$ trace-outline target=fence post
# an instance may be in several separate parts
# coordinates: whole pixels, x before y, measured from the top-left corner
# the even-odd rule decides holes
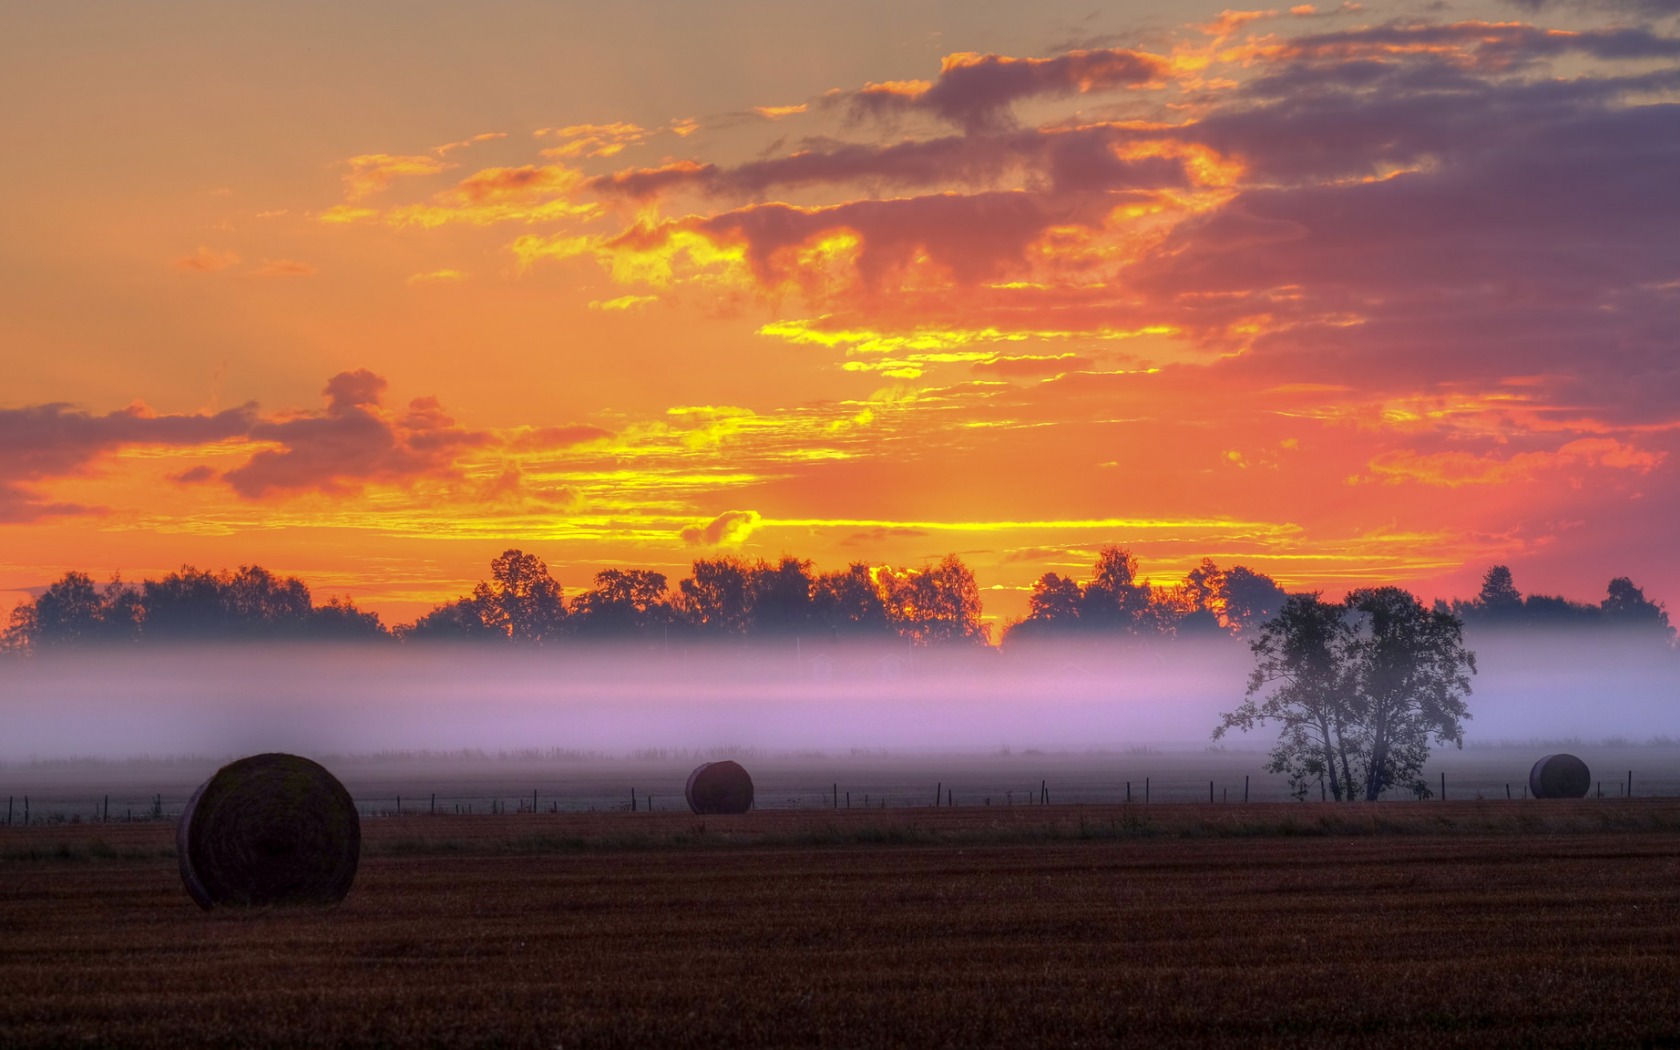
[[[395,800],[396,815],[400,817],[402,813],[401,801],[400,794],[397,794]]]
[[[431,795],[430,806],[430,811],[431,815],[435,815],[436,811],[436,794],[434,791]]]
[[[7,824],[8,827],[12,825],[13,811],[13,797],[8,795],[8,801]]]
[[[1245,779],[1243,799],[1245,805],[1249,800],[1249,775],[1245,775]]]
[[[1443,770],[1440,775],[1440,792],[1442,801],[1446,801],[1445,775]]]
[[[1211,805],[1214,801],[1214,782],[1210,779],[1209,786],[1209,801]]]
[[[936,782],[936,790],[934,798],[934,804],[936,808],[939,804],[940,799],[943,792],[943,787],[942,782]]]
[[[1144,801],[1147,805],[1150,800],[1150,778],[1146,776],[1145,785],[1145,797]]]
[[[109,822],[109,797],[108,794],[104,796],[103,803],[103,810],[102,823]]]
[[[1131,783],[1129,780],[1126,784],[1126,801],[1128,804],[1132,802],[1131,793]]]
[[[838,809],[839,807],[839,795],[837,783],[836,781],[833,785],[833,808]]]
[[[1632,789],[1633,775],[1631,770],[1628,771],[1627,786],[1627,797],[1632,798]]]
[[[533,814],[537,813],[538,797],[537,789],[534,788],[532,795],[532,810]]]
[[[1041,780],[1041,804],[1048,804],[1047,780]]]

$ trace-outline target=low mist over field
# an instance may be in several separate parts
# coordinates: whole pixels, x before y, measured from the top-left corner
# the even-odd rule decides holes
[[[138,652],[88,651],[8,663],[0,680],[0,760],[239,754],[271,750],[319,753],[477,749],[561,748],[615,754],[650,748],[692,749],[964,751],[1022,748],[1054,750],[1204,746],[1221,713],[1241,702],[1252,657],[1242,642],[1213,639],[1119,649],[1085,645],[1021,652],[984,649],[942,653],[904,647],[849,649],[793,643],[753,649],[515,652],[451,646],[426,649],[332,646],[189,647]],[[1680,661],[1668,648],[1603,632],[1557,634],[1469,637],[1479,656],[1466,741],[1680,737]],[[1227,746],[1265,748],[1276,736],[1270,729],[1225,739]]]

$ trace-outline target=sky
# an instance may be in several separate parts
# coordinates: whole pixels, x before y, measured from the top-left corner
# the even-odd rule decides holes
[[[995,624],[1023,614],[1031,582],[1049,570],[1083,577],[1104,543],[1130,548],[1151,581],[1171,585],[1204,557],[1268,573],[1293,590],[1399,583],[1426,597],[1472,596],[1489,565],[1509,564],[1520,590],[1597,601],[1611,577],[1629,575],[1654,599],[1680,600],[1680,560],[1671,551],[1680,490],[1680,6],[1670,0],[1366,3],[1237,11],[1203,3],[537,3],[0,3],[0,579],[0,612],[70,569],[134,579],[256,563],[404,622],[470,589],[505,548],[538,554],[572,595],[604,567],[652,568],[678,581],[696,558],[730,555],[917,566],[955,552],[973,569]]]

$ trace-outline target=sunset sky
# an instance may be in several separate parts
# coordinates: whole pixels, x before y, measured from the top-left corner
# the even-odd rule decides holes
[[[1020,615],[1032,581],[1047,570],[1084,576],[1101,544],[1128,546],[1152,582],[1174,583],[1204,556],[1271,574],[1291,590],[1400,582],[1425,597],[1472,596],[1488,565],[1510,564],[1519,589],[1598,601],[1609,578],[1629,574],[1654,599],[1680,597],[1680,6],[1670,0],[1382,3],[1235,12],[1199,3],[992,2],[706,3],[0,3],[0,614],[70,568],[131,579],[255,562],[403,622],[469,589],[508,546],[541,555],[571,595],[603,567],[651,567],[678,581],[695,558],[725,554],[916,566],[954,551],[974,570],[995,623]]]

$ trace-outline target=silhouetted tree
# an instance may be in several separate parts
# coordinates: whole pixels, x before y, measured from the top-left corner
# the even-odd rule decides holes
[[[1239,565],[1223,572],[1220,584],[1219,597],[1223,622],[1231,629],[1240,634],[1251,633],[1280,612],[1289,594],[1270,577]]]
[[[1600,605],[1607,626],[1635,629],[1659,635],[1666,641],[1672,641],[1674,634],[1665,609],[1661,604],[1647,600],[1641,588],[1635,586],[1628,577],[1618,577],[1609,581],[1606,597]]]
[[[37,649],[53,648],[98,640],[103,632],[103,604],[99,590],[86,573],[71,571],[53,583],[36,598],[30,634],[30,644]]]
[[[184,640],[223,637],[226,632],[226,619],[222,601],[222,587],[215,574],[185,564],[180,570],[168,574],[161,581],[145,580],[141,586],[141,600],[144,610],[145,633],[151,640]]]
[[[882,596],[873,571],[866,563],[854,562],[844,570],[819,574],[812,580],[811,591],[812,616],[815,623],[835,637],[865,637],[889,634],[891,630]]]
[[[471,596],[483,625],[516,643],[527,644],[549,644],[558,640],[565,628],[566,609],[561,586],[551,576],[545,562],[539,557],[510,548],[491,562],[492,580],[478,584]]]
[[[746,563],[732,556],[698,560],[692,564],[691,575],[680,582],[681,610],[688,621],[703,637],[745,637],[751,625],[751,573]]]
[[[335,596],[324,605],[313,607],[306,633],[313,638],[325,640],[368,641],[390,638],[377,613],[359,609],[351,598]]]
[[[664,631],[674,621],[674,612],[668,600],[666,577],[661,573],[644,570],[607,569],[597,573],[594,579],[594,588],[579,595],[573,600],[571,614],[573,629],[579,637],[602,639],[626,639]]]
[[[1476,658],[1462,643],[1462,622],[1447,612],[1425,609],[1412,594],[1394,587],[1352,591],[1344,603],[1324,603],[1316,593],[1287,598],[1278,617],[1265,623],[1251,647],[1257,659],[1242,706],[1224,715],[1212,735],[1218,739],[1231,729],[1249,730],[1265,722],[1278,722],[1282,728],[1267,769],[1288,775],[1295,797],[1303,798],[1314,780],[1325,783],[1335,800],[1375,800],[1392,787],[1400,787],[1423,799],[1432,792],[1420,773],[1433,743],[1462,746],[1462,721],[1470,717],[1465,703]]]
[[[1078,622],[1083,595],[1080,585],[1074,579],[1052,572],[1042,575],[1035,583],[1028,599],[1029,610],[1027,620],[1060,626],[1072,626]]]
[[[310,621],[313,610],[308,587],[296,578],[278,578],[262,567],[249,565],[217,578],[225,633],[248,637],[260,635],[275,636],[302,636]]]
[[[1522,619],[1529,625],[1543,627],[1574,627],[1591,625],[1601,622],[1602,610],[1597,606],[1573,602],[1560,596],[1530,594],[1523,601]]]
[[[1218,615],[1224,605],[1223,592],[1226,574],[1210,558],[1203,558],[1201,562],[1186,575],[1182,591],[1186,614],[1204,611]]]
[[[811,562],[784,555],[779,562],[773,565],[760,561],[750,574],[750,609],[751,631],[756,636],[793,635],[810,634],[815,628],[812,600],[813,580],[810,574]]]
[[[485,624],[479,602],[472,598],[464,598],[438,606],[411,624],[398,626],[395,631],[396,637],[405,642],[504,642],[509,636],[504,628]]]
[[[1524,598],[1515,586],[1511,570],[1505,565],[1495,565],[1488,569],[1484,576],[1480,590],[1475,600],[1483,617],[1491,621],[1511,621],[1521,616]]]
[[[917,570],[897,571],[883,570],[880,575],[884,604],[889,621],[901,635],[919,646],[955,642],[983,644],[987,639],[987,631],[980,618],[982,609],[978,586],[971,572],[955,554],[949,554],[937,565]]]
[[[1148,586],[1136,582],[1137,562],[1130,552],[1117,546],[1109,545],[1101,548],[1091,577],[1082,588],[1079,616],[1080,623],[1091,630],[1134,633],[1155,627],[1150,620],[1152,596]]]

